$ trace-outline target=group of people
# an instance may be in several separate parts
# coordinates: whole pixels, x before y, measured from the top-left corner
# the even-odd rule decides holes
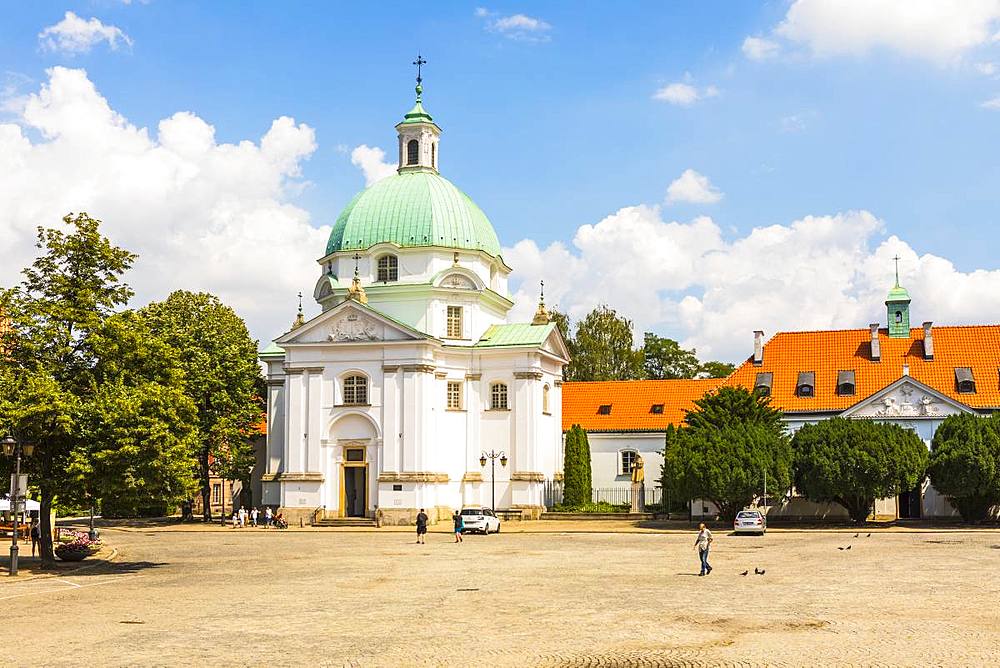
[[[425,540],[429,518],[425,511],[425,509],[421,508],[416,518],[417,540],[417,544],[425,544]],[[454,529],[455,543],[459,543],[463,542],[463,534],[465,526],[463,517],[460,511],[456,510],[453,514],[452,518]]]
[[[248,510],[241,506],[238,510],[234,510],[231,517],[232,523],[232,528],[243,528],[247,526],[256,527],[261,526],[269,528],[286,528],[287,524],[281,512],[275,514],[270,506],[265,506],[263,510],[253,507]]]

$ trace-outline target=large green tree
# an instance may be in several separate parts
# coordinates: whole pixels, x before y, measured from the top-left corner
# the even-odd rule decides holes
[[[563,505],[573,507],[580,507],[592,502],[592,477],[591,458],[588,438],[586,433],[580,425],[573,425],[565,436],[563,472],[564,476],[563,497]]]
[[[24,281],[3,295],[3,310],[10,323],[3,336],[4,363],[2,421],[20,439],[36,443],[36,454],[25,462],[25,467],[40,491],[41,519],[41,554],[43,561],[52,562],[52,528],[48,519],[56,494],[68,499],[81,498],[85,493],[68,467],[74,450],[81,445],[80,414],[95,385],[92,373],[95,360],[87,338],[111,314],[126,303],[133,293],[121,278],[136,256],[113,245],[99,233],[99,222],[84,214],[63,218],[71,230],[38,228],[37,246],[41,252],[32,265],[23,270]]]
[[[929,459],[928,472],[931,482],[936,490],[947,497],[966,522],[979,522],[986,518],[994,507],[1000,504],[1000,419],[995,415],[990,419],[968,414],[948,416],[936,430]]]
[[[169,341],[177,353],[184,375],[185,394],[193,401],[197,411],[198,477],[205,521],[211,520],[210,476],[213,472],[227,479],[248,482],[253,462],[252,436],[263,415],[263,404],[259,392],[260,371],[257,359],[257,342],[251,338],[244,322],[232,309],[211,294],[175,291],[164,302],[152,303],[139,311],[143,321],[155,335]]]
[[[631,321],[618,315],[612,308],[602,305],[592,311],[577,324],[571,348],[573,357],[565,372],[567,380],[584,381],[623,380],[643,378],[643,352],[633,348],[633,330]]]
[[[898,425],[840,418],[833,418],[799,428],[791,442],[795,453],[795,485],[798,491],[811,500],[818,502],[835,502],[843,506],[855,522],[863,523],[871,512],[876,499],[892,496],[914,488],[925,474],[928,460],[927,448],[917,434]]]
[[[667,431],[661,480],[664,490],[669,488],[672,498],[688,500],[709,499],[718,507],[723,518],[730,519],[740,510],[762,494],[766,475],[768,489],[785,490],[791,486],[792,456],[788,438],[781,420],[781,413],[772,407],[768,398],[739,387],[723,387],[696,400],[694,408],[688,411],[680,429]]]
[[[683,428],[671,433],[666,444],[662,474],[664,488],[670,489],[673,497],[689,500],[708,499],[718,507],[722,519],[732,520],[738,512],[763,494],[765,481],[770,490],[787,490],[791,485],[792,454],[787,437],[782,433],[759,423],[734,423],[719,428],[699,429]]]
[[[711,378],[724,378],[735,372],[736,365],[731,363],[718,361],[708,361],[701,364],[699,371],[699,376]]]

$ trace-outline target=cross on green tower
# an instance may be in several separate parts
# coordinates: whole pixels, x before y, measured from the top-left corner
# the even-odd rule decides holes
[[[909,305],[911,300],[908,291],[899,285],[899,278],[898,265],[900,258],[898,255],[893,258],[895,263],[895,285],[889,292],[885,302],[887,308],[888,328],[889,336],[893,338],[908,338],[910,334],[910,326]]]

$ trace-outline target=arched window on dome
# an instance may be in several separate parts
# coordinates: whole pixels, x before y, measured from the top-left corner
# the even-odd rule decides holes
[[[419,144],[418,140],[414,139],[407,142],[407,165],[417,165],[419,161]]]
[[[384,255],[377,260],[377,282],[389,282],[398,280],[398,258],[394,255]]]

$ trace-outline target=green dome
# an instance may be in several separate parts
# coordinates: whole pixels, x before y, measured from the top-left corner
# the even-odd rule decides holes
[[[484,213],[468,196],[440,175],[427,171],[411,171],[390,176],[372,185],[354,197],[337,219],[328,241],[326,253],[348,250],[364,250],[376,244],[390,242],[402,247],[440,246],[450,248],[481,250],[493,256],[500,256],[500,245],[494,229]]]

